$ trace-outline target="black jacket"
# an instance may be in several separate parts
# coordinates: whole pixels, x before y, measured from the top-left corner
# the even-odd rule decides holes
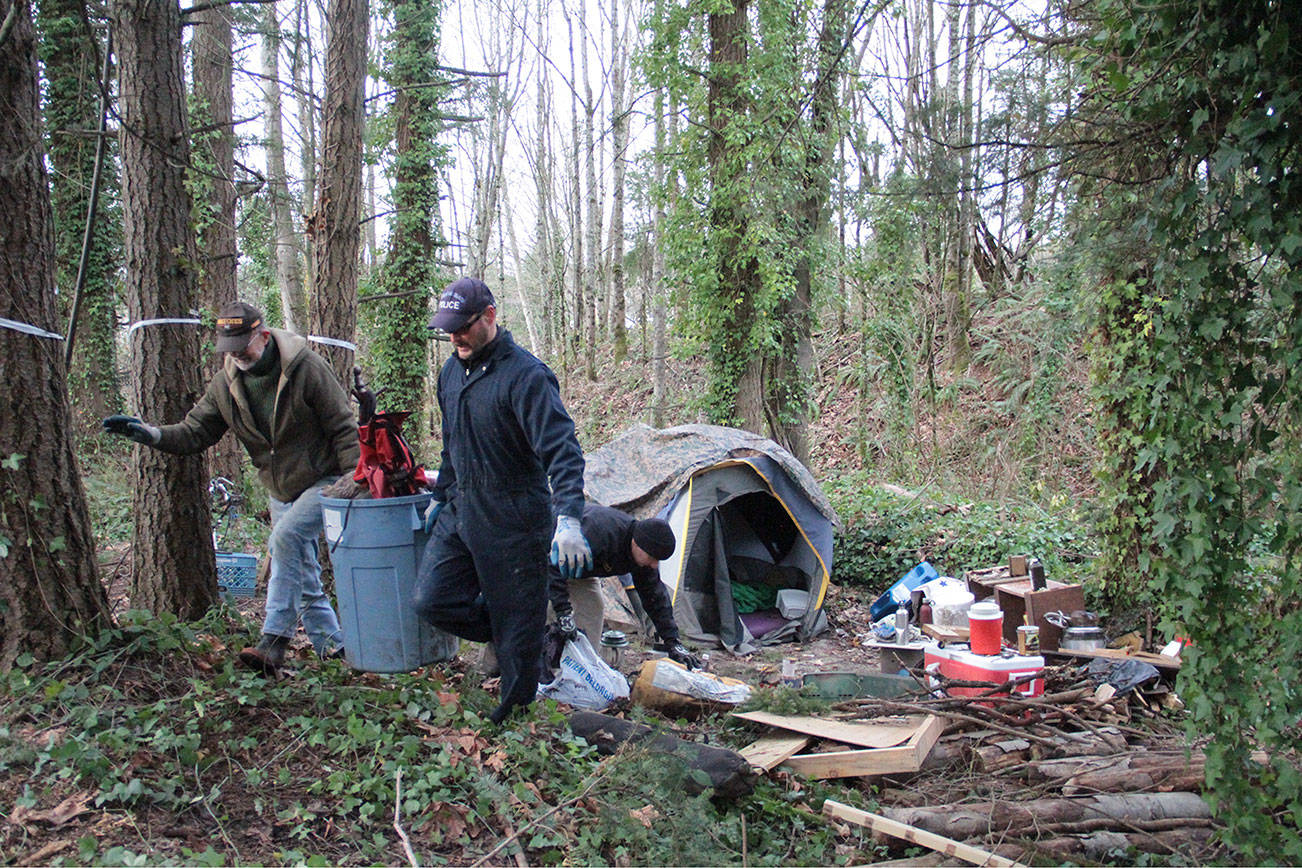
[[[663,641],[668,643],[679,642],[679,633],[673,617],[672,602],[657,570],[640,567],[634,562],[631,549],[634,519],[622,511],[601,505],[589,504],[584,507],[581,526],[593,554],[593,567],[579,578],[631,575],[642,604]],[[567,584],[556,567],[552,566],[549,571],[549,597],[557,612],[571,612]]]
[[[497,337],[466,364],[454,355],[445,362],[439,375],[438,398],[444,424],[441,466],[432,490],[437,500],[449,501],[461,491],[473,488],[490,491],[527,489],[550,484],[553,513],[579,518],[582,514],[584,461],[573,424],[560,399],[558,382],[550,368],[514,342],[509,331],[499,328]]]

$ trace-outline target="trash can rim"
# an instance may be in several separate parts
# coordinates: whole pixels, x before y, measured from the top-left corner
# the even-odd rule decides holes
[[[394,497],[378,498],[335,498],[323,496],[319,500],[324,507],[348,508],[351,503],[351,509],[357,509],[396,506],[419,503],[430,499],[433,495],[428,492],[418,494]]]

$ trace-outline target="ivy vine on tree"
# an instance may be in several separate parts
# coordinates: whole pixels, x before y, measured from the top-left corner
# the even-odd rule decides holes
[[[1302,655],[1302,563],[1302,460],[1298,440],[1302,401],[1296,377],[1302,365],[1302,184],[1297,173],[1302,142],[1302,48],[1296,14],[1285,5],[1170,2],[1138,6],[1121,0],[1096,3],[1078,57],[1094,86],[1087,109],[1116,133],[1108,172],[1125,163],[1119,183],[1106,190],[1108,231],[1133,239],[1129,250],[1143,249],[1129,271],[1116,269],[1103,297],[1098,347],[1099,395],[1105,410],[1105,480],[1129,513],[1111,525],[1112,545],[1143,578],[1164,614],[1166,630],[1191,638],[1180,680],[1193,734],[1210,734],[1206,781],[1228,837],[1249,860],[1302,861],[1302,775],[1298,770],[1302,698],[1296,667]]]

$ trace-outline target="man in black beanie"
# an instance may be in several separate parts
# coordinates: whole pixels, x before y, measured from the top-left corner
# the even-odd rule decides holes
[[[581,528],[592,550],[593,566],[566,580],[555,566],[550,570],[548,590],[551,604],[556,613],[559,632],[570,639],[582,630],[594,647],[598,646],[603,625],[603,617],[599,577],[631,575],[637,593],[671,659],[693,669],[700,666],[700,660],[682,644],[672,611],[672,602],[659,576],[659,562],[673,555],[676,544],[670,524],[660,519],[637,520],[619,510],[595,504],[586,504],[582,515]]]

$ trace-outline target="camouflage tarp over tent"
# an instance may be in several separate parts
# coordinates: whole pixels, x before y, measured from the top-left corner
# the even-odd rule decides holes
[[[826,627],[822,609],[832,566],[832,542],[839,519],[807,468],[774,441],[749,432],[719,426],[687,425],[660,430],[639,424],[585,457],[585,492],[592,501],[624,510],[640,518],[658,515],[669,521],[679,543],[673,557],[661,563],[660,576],[673,597],[675,619],[685,638],[719,644],[739,654],[763,644],[794,638],[803,641]],[[777,590],[794,589],[807,592],[809,605],[803,617],[782,619],[770,604]]]

